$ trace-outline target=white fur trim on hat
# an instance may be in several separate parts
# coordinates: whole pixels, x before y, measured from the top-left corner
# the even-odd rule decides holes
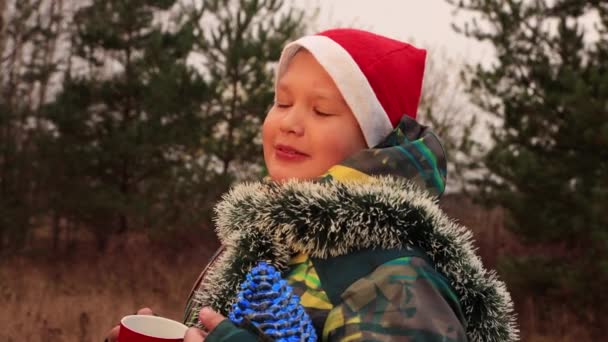
[[[340,45],[328,37],[316,35],[301,38],[287,45],[283,51],[279,63],[275,81],[275,87],[280,76],[284,74],[291,59],[300,48],[304,48],[310,52],[331,77],[358,121],[368,147],[372,147],[379,143],[391,132],[393,128],[389,118],[364,74],[349,53]]]

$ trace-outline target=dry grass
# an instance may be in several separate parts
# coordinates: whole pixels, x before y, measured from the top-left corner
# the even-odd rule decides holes
[[[102,341],[107,330],[117,323],[122,316],[133,313],[138,308],[147,306],[164,316],[180,320],[185,301],[194,281],[213,252],[216,242],[207,243],[210,247],[201,247],[191,242],[179,252],[141,236],[130,236],[124,244],[113,240],[105,254],[97,254],[94,248],[85,248],[60,257],[47,257],[31,255],[11,258],[0,263],[0,324],[0,341],[83,341]]]

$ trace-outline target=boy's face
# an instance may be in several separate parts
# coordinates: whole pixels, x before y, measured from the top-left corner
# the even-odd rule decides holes
[[[275,103],[267,115],[263,127],[263,145],[265,162],[272,180],[301,179],[308,179],[320,176],[332,166],[337,164],[353,153],[367,147],[363,136],[355,117],[331,78],[310,53],[301,49],[291,60],[287,69],[278,82],[275,98]]]

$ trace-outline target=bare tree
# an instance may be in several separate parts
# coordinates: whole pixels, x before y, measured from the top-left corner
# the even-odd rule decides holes
[[[37,165],[35,156],[36,150],[34,140],[39,121],[40,107],[46,101],[51,79],[57,72],[58,61],[57,44],[63,19],[64,0],[2,0],[0,6],[0,199],[0,247],[4,244],[18,246],[25,243],[36,209],[39,196],[35,195]]]

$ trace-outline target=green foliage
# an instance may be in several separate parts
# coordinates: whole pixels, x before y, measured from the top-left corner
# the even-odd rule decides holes
[[[469,68],[469,89],[483,109],[496,114],[502,123],[491,132],[495,143],[484,159],[490,175],[478,183],[486,200],[504,207],[510,212],[509,227],[529,242],[538,245],[562,245],[569,251],[543,264],[545,269],[568,264],[568,271],[552,279],[563,293],[569,293],[573,303],[581,301],[596,311],[598,317],[605,317],[605,309],[592,303],[606,302],[605,287],[608,283],[608,273],[605,266],[608,260],[608,117],[608,5],[601,1],[522,1],[470,0],[457,2],[459,7],[474,12],[477,19],[459,29],[467,36],[490,43],[495,47],[497,60],[490,67],[476,66]],[[534,268],[517,267],[509,274],[524,273],[527,280],[538,276]],[[566,278],[563,274],[572,274],[575,269],[577,277]],[[522,281],[520,286],[534,286],[526,283]],[[543,279],[550,276],[540,273]]]
[[[30,190],[23,173],[29,170],[27,163],[26,156],[29,152],[18,146],[17,131],[14,126],[15,120],[18,116],[0,102],[0,225],[0,252],[6,249],[16,249],[21,247],[25,244],[30,228],[29,218],[32,213],[31,209],[27,204],[28,196]]]
[[[74,18],[75,32],[72,38],[73,64],[85,66],[88,71],[67,70],[62,91],[46,109],[46,117],[53,128],[39,143],[52,173],[46,177],[52,210],[92,229],[102,248],[106,237],[117,231],[125,231],[129,225],[148,227],[167,222],[158,216],[158,207],[174,199],[167,196],[175,185],[173,176],[183,167],[183,156],[196,148],[204,124],[198,112],[201,103],[208,100],[209,94],[206,84],[194,69],[186,65],[187,54],[193,43],[191,31],[183,30],[185,23],[172,32],[163,31],[153,16],[171,7],[175,1],[96,1],[78,10]]]
[[[499,263],[498,268],[502,273],[510,275],[509,282],[509,286],[516,290],[525,289],[526,293],[537,298],[543,297],[549,294],[556,294],[560,289],[559,279],[561,279],[564,274],[568,274],[567,265],[556,266],[551,257],[535,256],[531,257],[505,258]]]

